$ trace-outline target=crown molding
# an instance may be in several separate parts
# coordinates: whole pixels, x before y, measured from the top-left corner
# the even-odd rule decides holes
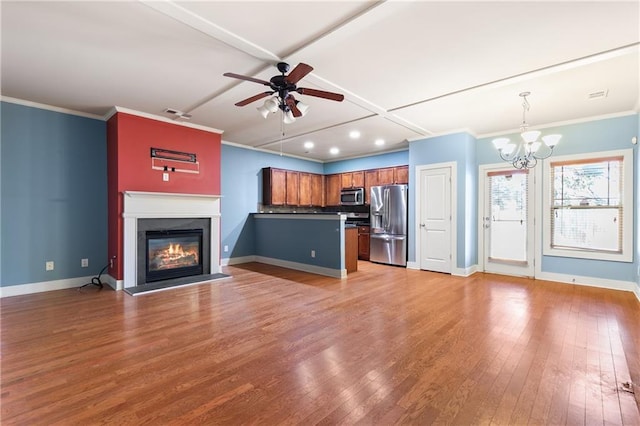
[[[638,111],[633,110],[587,117],[576,119],[547,123],[543,125],[530,126],[530,130],[539,130],[549,128],[578,124],[588,122],[634,115],[638,114]],[[510,129],[502,131],[478,135],[475,139],[482,139],[504,135],[509,134],[517,134],[521,132],[520,128],[515,129]]]
[[[94,119],[103,120],[103,116],[95,114],[87,113],[69,109],[31,101],[15,98],[4,96],[0,96],[1,101],[25,106],[57,112],[72,115],[88,118]]]
[[[119,106],[115,106],[110,109],[110,111],[102,117],[106,121],[108,120],[117,113],[123,113],[136,116],[172,124],[205,131],[213,133],[221,134],[225,131],[202,125],[200,125],[188,122],[183,122],[170,119],[169,118],[153,114],[143,112]]]

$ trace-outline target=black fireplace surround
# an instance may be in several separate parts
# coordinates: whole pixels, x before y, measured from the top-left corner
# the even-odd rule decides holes
[[[209,218],[158,218],[148,219],[138,219],[137,228],[137,285],[143,285],[149,283],[155,283],[176,278],[210,274],[210,239],[211,227]]]

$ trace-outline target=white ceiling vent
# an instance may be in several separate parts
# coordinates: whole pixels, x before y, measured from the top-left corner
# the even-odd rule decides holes
[[[588,100],[594,100],[599,99],[606,98],[608,94],[608,89],[603,89],[605,90],[599,90],[588,94],[587,97]]]
[[[187,120],[192,118],[192,115],[190,114],[185,113],[176,109],[171,108],[167,108],[163,111],[166,113],[174,115],[176,119],[183,119]]]

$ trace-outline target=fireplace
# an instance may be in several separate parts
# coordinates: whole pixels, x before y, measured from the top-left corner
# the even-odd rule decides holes
[[[192,230],[181,230],[151,231],[146,232],[146,282],[152,282],[195,275],[203,274],[202,259],[202,229],[194,229]]]
[[[137,285],[151,283],[185,277],[210,274],[210,246],[211,221],[207,218],[144,218],[137,221],[138,242],[137,247]]]
[[[123,195],[124,203],[123,220],[123,279],[115,283],[114,287],[119,290],[149,283],[147,275],[147,231],[180,231],[202,229],[201,255],[199,257],[202,267],[201,275],[205,276],[221,272],[219,252],[220,242],[220,197],[210,195],[125,191]],[[151,281],[155,284],[175,280],[197,279],[197,275],[183,278],[170,278],[166,281]]]

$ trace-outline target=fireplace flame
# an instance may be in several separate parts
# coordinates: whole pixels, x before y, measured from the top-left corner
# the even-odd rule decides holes
[[[189,248],[185,249],[181,244],[175,243],[170,243],[165,249],[155,252],[152,257],[154,258],[155,269],[168,269],[172,268],[196,265],[199,263],[197,248]]]

